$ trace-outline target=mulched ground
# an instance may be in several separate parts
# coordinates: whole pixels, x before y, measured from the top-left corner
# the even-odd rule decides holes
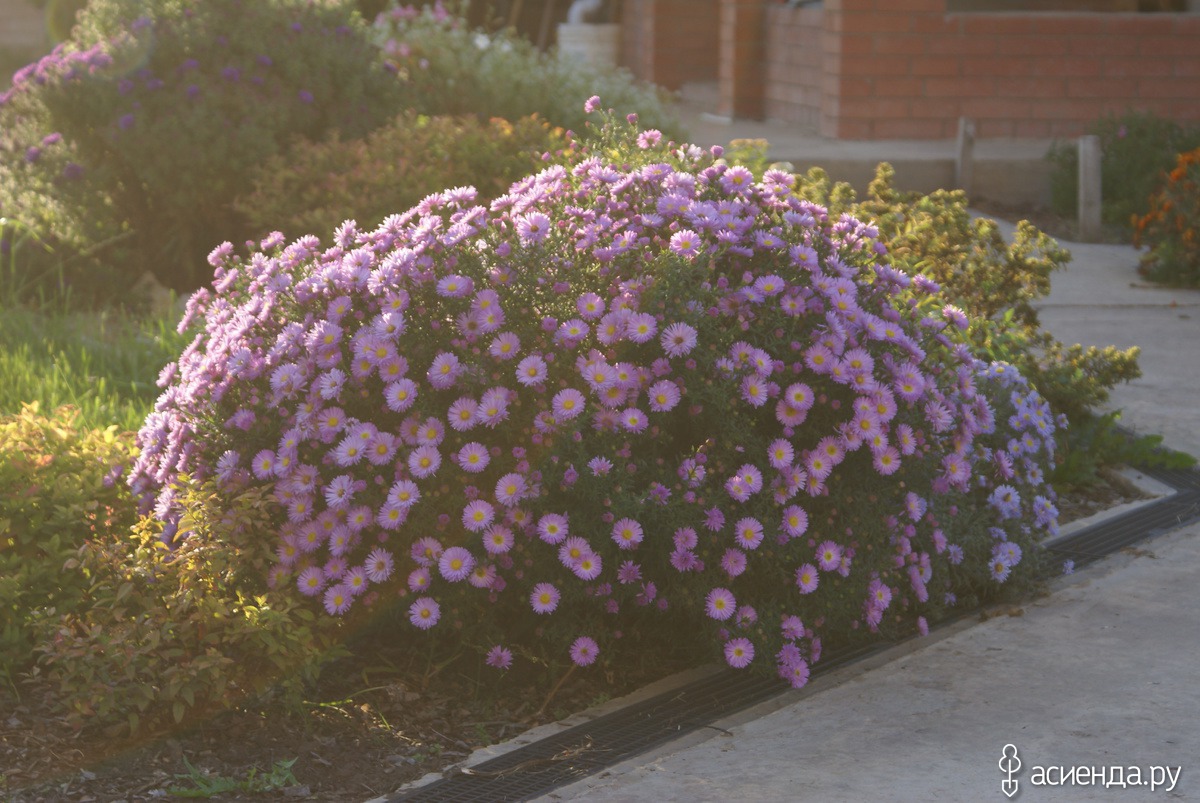
[[[554,720],[632,691],[689,665],[678,661],[640,667],[620,678],[585,672],[575,675],[548,699],[550,683],[546,677],[505,677],[504,686],[478,696],[467,679],[442,678],[423,691],[413,671],[368,675],[376,661],[325,673],[335,678],[312,696],[317,700],[296,711],[277,703],[226,713],[189,730],[136,742],[76,733],[43,701],[14,697],[13,689],[0,689],[0,795],[12,803],[162,800],[173,789],[194,789],[186,762],[211,779],[245,780],[253,770],[261,779],[280,761],[291,761],[295,782],[272,792],[230,792],[213,799],[221,800],[358,802],[391,793],[405,783],[463,761],[475,749],[513,737],[535,725]],[[1058,501],[1065,522],[1142,496],[1137,489],[1109,471],[1096,486]]]

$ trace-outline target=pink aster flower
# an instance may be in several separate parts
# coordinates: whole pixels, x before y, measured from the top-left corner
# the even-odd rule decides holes
[[[842,547],[834,541],[826,540],[819,545],[817,549],[817,558],[819,567],[825,571],[835,571],[840,565],[843,552]]]
[[[631,407],[623,411],[620,418],[622,427],[627,431],[637,434],[643,432],[647,427],[649,422],[645,413],[638,409]]]
[[[561,422],[573,419],[584,412],[586,402],[582,393],[572,388],[567,388],[556,393],[552,401],[552,408],[555,419]]]
[[[652,339],[657,332],[657,323],[653,315],[646,313],[634,313],[628,319],[626,325],[626,337],[634,343],[644,343]]]
[[[299,576],[297,581],[297,585],[302,594],[309,596],[314,596],[320,593],[325,587],[326,583],[326,578],[321,568],[310,566],[302,571]]]
[[[669,245],[671,251],[686,258],[693,258],[698,254],[701,246],[701,241],[699,236],[693,231],[686,229],[681,229],[671,237]]]
[[[549,233],[551,226],[550,219],[544,214],[535,212],[530,214],[517,217],[515,221],[515,225],[518,236],[523,244],[530,245],[541,242]]]
[[[500,645],[494,645],[488,652],[485,659],[485,663],[491,667],[502,670],[506,670],[511,667],[513,660],[513,656],[511,650]]]
[[[525,495],[528,487],[525,478],[517,473],[507,473],[497,481],[495,488],[495,497],[500,504],[506,507],[515,507]]]
[[[416,384],[411,379],[403,378],[387,385],[384,390],[384,400],[389,409],[398,413],[407,411],[416,400],[418,392]]]
[[[428,568],[424,567],[420,567],[410,572],[407,580],[407,584],[410,590],[414,592],[420,592],[430,587],[432,581],[432,577]]]
[[[512,548],[515,539],[512,530],[502,524],[493,524],[482,536],[482,540],[485,551],[492,555],[498,555],[506,553]]]
[[[666,354],[671,357],[682,357],[690,353],[697,343],[697,331],[687,323],[677,322],[670,325],[664,329],[660,337],[660,342]]]
[[[819,578],[816,567],[807,563],[796,569],[795,582],[802,594],[809,594],[816,590],[819,584]]]
[[[382,582],[388,579],[393,571],[394,565],[391,553],[384,549],[376,547],[368,556],[365,566],[366,576],[372,582]]]
[[[663,379],[656,382],[648,388],[649,406],[652,412],[667,412],[675,408],[680,401],[681,395],[678,387],[673,381]]]
[[[464,527],[471,532],[479,532],[487,528],[494,519],[494,509],[487,501],[477,499],[469,503],[463,508],[462,521]]]
[[[410,622],[415,626],[423,630],[427,630],[435,626],[440,618],[440,607],[436,601],[428,597],[422,597],[411,604],[408,611]]]
[[[747,559],[744,552],[735,548],[729,548],[724,553],[721,560],[721,567],[731,579],[739,576],[745,571],[747,564]]]
[[[576,302],[576,308],[580,315],[586,320],[590,320],[600,317],[605,311],[606,305],[603,299],[595,293],[588,292],[580,296]]]
[[[583,554],[579,559],[571,568],[574,574],[581,579],[590,581],[595,579],[602,573],[603,567],[602,559],[598,554],[588,551]]]
[[[468,550],[462,547],[451,547],[443,551],[438,559],[438,569],[443,578],[451,582],[458,582],[466,579],[470,574],[475,564],[474,558]]]
[[[509,332],[505,332],[495,337],[489,347],[489,354],[498,359],[505,360],[514,358],[520,351],[520,340],[516,334]]]
[[[736,601],[734,595],[727,589],[718,587],[711,590],[706,597],[706,613],[711,618],[722,622],[730,618],[736,613]]]
[[[759,521],[750,517],[739,520],[735,525],[735,539],[740,547],[751,550],[755,549],[762,543],[764,536],[763,526]]]
[[[341,584],[337,584],[327,589],[324,596],[324,606],[327,612],[331,615],[341,615],[348,611],[352,604],[353,598],[348,588]]]
[[[635,549],[643,540],[643,529],[637,521],[627,518],[619,519],[613,526],[611,538],[621,550]]]
[[[448,352],[442,352],[435,357],[427,374],[430,385],[436,389],[445,389],[453,386],[463,369],[461,363],[455,355]]]
[[[540,384],[546,380],[548,368],[544,359],[537,355],[530,355],[521,360],[518,364],[516,370],[517,382],[526,387],[532,387]]]
[[[471,442],[464,445],[459,451],[455,459],[461,469],[470,473],[478,473],[484,471],[490,462],[490,455],[487,448],[476,442]]]
[[[729,640],[725,645],[724,650],[725,658],[730,667],[738,669],[748,666],[753,660],[755,652],[752,642],[746,638],[740,637]]]
[[[561,595],[557,588],[552,584],[543,582],[535,585],[530,595],[530,603],[534,612],[540,614],[547,614],[552,612],[557,608]]]
[[[434,446],[419,446],[409,454],[407,463],[410,471],[416,478],[427,478],[436,473],[441,464],[441,455]]]
[[[451,404],[447,414],[447,418],[452,429],[460,432],[468,430],[476,425],[476,415],[479,403],[468,397],[462,397]]]
[[[588,666],[595,662],[599,652],[598,646],[593,638],[585,636],[581,636],[574,641],[570,649],[570,655],[574,663],[579,666]]]
[[[768,461],[773,468],[781,470],[790,467],[795,456],[794,450],[791,443],[785,439],[781,438],[773,441],[768,448]]]
[[[791,662],[781,664],[779,671],[780,676],[790,684],[794,689],[802,688],[807,682],[810,676],[810,669],[807,663],[802,659],[797,659]]]

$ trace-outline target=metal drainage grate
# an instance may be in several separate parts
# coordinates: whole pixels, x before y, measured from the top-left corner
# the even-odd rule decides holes
[[[714,675],[571,728],[422,787],[388,798],[388,803],[495,803],[530,800],[701,728],[714,727],[711,723],[784,693],[790,687],[776,679],[726,669]],[[1047,547],[1048,551],[1083,566],[1136,543],[1200,519],[1200,473],[1193,471],[1145,470],[1146,474],[1176,489],[1175,495],[1072,534]],[[814,679],[843,666],[882,652],[895,645],[885,641],[852,649],[831,650],[812,669]]]

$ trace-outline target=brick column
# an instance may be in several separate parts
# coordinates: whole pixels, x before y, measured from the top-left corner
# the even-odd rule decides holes
[[[764,111],[765,0],[720,0],[720,24],[718,80],[719,86],[719,113],[728,117],[755,119],[762,119]]]

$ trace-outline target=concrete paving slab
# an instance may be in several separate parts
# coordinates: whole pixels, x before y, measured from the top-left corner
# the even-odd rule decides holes
[[[1119,554],[1059,583],[1049,596],[979,624],[965,624],[894,651],[883,666],[848,667],[799,692],[787,694],[773,711],[754,710],[715,724],[729,733],[711,729],[538,799],[545,801],[683,801],[1000,800],[1002,775],[999,765],[1006,744],[1015,745],[1023,768],[1016,773],[1021,800],[1079,801],[1120,794],[1119,799],[1200,799],[1200,684],[1196,684],[1199,627],[1192,612],[1196,572],[1200,569],[1200,525],[1167,535],[1130,554]],[[1150,766],[1182,767],[1182,776],[1170,794],[1148,788],[1106,789],[1088,785],[1032,786],[1038,767],[1114,767],[1138,766],[1147,781]]]
[[[1079,244],[1065,241],[1061,244],[1072,252],[1072,262],[1052,277],[1052,292],[1037,305],[1042,325],[1067,345],[1139,347],[1143,377],[1115,388],[1105,409],[1122,411],[1122,422],[1137,433],[1162,435],[1166,446],[1200,457],[1200,290],[1166,288],[1146,283],[1137,273],[1140,251],[1128,245]]]
[[[900,189],[926,192],[955,186],[956,140],[883,140],[861,141],[832,139],[821,137],[801,127],[775,121],[729,120],[704,113],[697,107],[684,105],[678,110],[691,142],[704,147],[715,145],[727,146],[734,139],[766,139],[769,144],[768,156],[773,160],[790,162],[798,173],[803,173],[813,166],[821,166],[834,180],[849,182],[861,195],[874,177],[876,164],[888,161],[896,169],[896,184]],[[1007,204],[1049,204],[1051,164],[1044,158],[1053,140],[1046,139],[983,139],[975,142],[973,193],[990,200]]]

